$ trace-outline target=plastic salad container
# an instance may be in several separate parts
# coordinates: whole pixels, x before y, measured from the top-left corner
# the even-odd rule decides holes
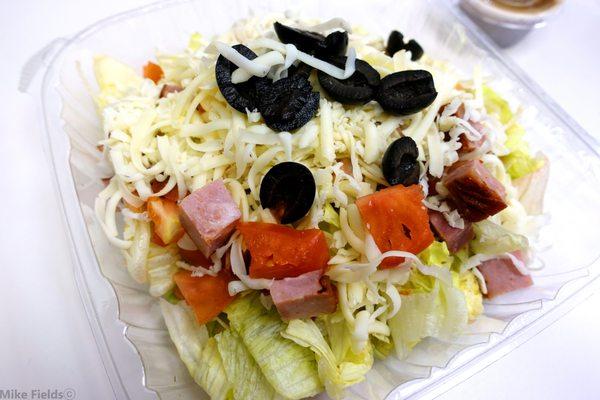
[[[550,160],[551,170],[545,206],[548,223],[543,230],[537,247],[542,268],[532,272],[535,285],[526,290],[499,297],[485,304],[485,315],[463,336],[452,342],[426,340],[417,346],[408,359],[401,361],[393,357],[377,362],[365,381],[348,391],[348,398],[400,399],[433,397],[472,375],[534,335],[565,312],[592,289],[600,272],[598,237],[600,233],[600,216],[595,203],[600,200],[600,147],[520,70],[499,55],[495,47],[464,15],[454,3],[442,0],[362,1],[295,1],[209,2],[193,0],[157,3],[100,21],[72,37],[55,40],[26,65],[21,85],[24,90],[32,80],[37,67],[44,65],[45,74],[36,92],[41,100],[47,148],[72,245],[72,269],[115,399],[199,399],[207,397],[194,383],[179,358],[164,325],[157,301],[127,275],[120,252],[109,245],[95,220],[93,209],[94,198],[103,186],[100,180],[107,172],[95,146],[103,131],[88,89],[94,90],[90,64],[93,54],[107,54],[139,68],[159,50],[175,51],[184,47],[191,33],[198,31],[209,34],[225,30],[236,19],[269,11],[298,10],[308,16],[324,19],[339,16],[383,35],[396,28],[417,39],[433,58],[448,60],[469,75],[475,65],[480,65],[484,74],[492,78],[491,86],[512,102],[525,106],[519,121],[526,127],[532,147],[544,152]]]

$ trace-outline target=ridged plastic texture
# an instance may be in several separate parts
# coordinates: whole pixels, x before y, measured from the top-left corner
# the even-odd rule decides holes
[[[102,188],[100,178],[111,172],[94,146],[102,134],[99,119],[88,88],[95,88],[90,66],[94,54],[108,54],[139,68],[158,51],[180,51],[194,30],[209,34],[224,31],[235,19],[273,11],[298,10],[301,15],[323,19],[340,16],[382,35],[399,28],[406,36],[417,38],[431,57],[450,61],[467,75],[479,64],[498,90],[525,108],[521,119],[535,148],[544,152],[552,162],[545,207],[549,220],[537,245],[544,268],[533,273],[536,285],[529,289],[498,298],[486,305],[486,315],[469,327],[469,332],[451,342],[428,340],[419,345],[408,359],[401,361],[393,357],[375,364],[366,381],[348,391],[348,399],[429,397],[438,394],[492,362],[557,318],[580,296],[588,290],[598,275],[600,213],[595,206],[600,199],[600,165],[597,144],[517,68],[498,54],[494,47],[461,13],[453,4],[442,0],[362,1],[251,1],[208,2],[197,0],[158,3],[100,21],[72,38],[54,41],[42,54],[49,61],[39,90],[49,154],[73,247],[73,273],[116,399],[201,399],[206,397],[190,378],[170,341],[155,299],[148,295],[145,287],[134,282],[128,275],[120,252],[108,244],[95,220],[92,210],[95,196]],[[35,56],[24,72],[27,81],[36,64]]]

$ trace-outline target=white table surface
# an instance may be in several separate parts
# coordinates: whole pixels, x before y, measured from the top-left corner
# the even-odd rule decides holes
[[[72,278],[68,257],[69,251],[48,167],[41,150],[39,126],[32,111],[38,103],[36,98],[16,91],[20,70],[28,57],[55,37],[71,34],[103,17],[148,3],[143,0],[108,0],[89,2],[72,0],[38,1],[5,1],[0,2],[0,85],[2,96],[0,103],[0,169],[3,173],[0,201],[0,247],[4,261],[0,269],[0,390],[74,390],[77,399],[109,399],[112,395]],[[439,398],[446,399],[587,399],[600,398],[600,317],[600,294],[594,294],[560,320],[511,353]],[[545,28],[532,33],[517,45],[504,51],[534,78],[583,127],[599,138],[600,114],[598,108],[600,85],[600,2],[592,0],[567,0],[562,12]]]

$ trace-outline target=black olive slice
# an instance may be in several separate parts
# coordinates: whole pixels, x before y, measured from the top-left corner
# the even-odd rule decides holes
[[[312,54],[325,48],[325,37],[318,33],[306,31],[284,25],[278,22],[274,22],[274,29],[279,39],[283,43],[296,45],[294,46],[300,50],[307,53]]]
[[[437,95],[432,75],[428,71],[422,70],[408,70],[390,74],[380,80],[380,84],[375,97],[385,111],[399,115],[407,115],[415,113],[430,105],[435,99]]]
[[[420,59],[424,53],[423,49],[418,42],[412,39],[405,43],[403,35],[398,31],[394,30],[389,35],[387,44],[386,49],[386,54],[391,57],[397,52],[401,50],[405,50],[411,52],[411,61],[416,61]]]
[[[309,65],[302,62],[301,62],[297,64],[299,65],[292,65],[288,70],[288,77],[291,77],[296,75],[303,76],[306,80],[310,76],[313,70],[313,67],[309,66]]]
[[[384,154],[382,161],[382,172],[387,182],[391,185],[401,184],[407,186],[418,183],[420,172],[419,164],[417,160],[418,156],[418,149],[416,144],[412,138],[408,137],[403,137],[392,142]]]
[[[325,50],[321,52],[317,55],[321,55],[325,57],[338,56],[342,56],[346,54],[348,43],[348,33],[345,31],[334,31],[328,35],[325,39]]]
[[[424,52],[422,48],[418,43],[418,42],[413,39],[412,39],[407,42],[405,46],[405,50],[410,51],[411,55],[411,59],[412,61],[416,61],[420,59],[423,55]]]
[[[309,211],[314,201],[316,190],[316,185],[313,175],[307,167],[299,163],[293,162],[283,162],[272,167],[263,178],[260,188],[260,200],[262,208],[268,208],[271,212],[282,224],[286,224],[294,222],[305,216]]]
[[[233,63],[221,55],[217,59],[215,70],[217,84],[225,100],[235,109],[243,113],[248,109],[251,111],[257,108],[254,101],[257,83],[264,81],[266,78],[251,77],[248,81],[237,84],[233,84],[231,80],[231,75],[238,67]],[[232,47],[245,57],[251,60],[258,57],[253,51],[241,44],[237,44]]]
[[[292,131],[301,127],[307,123],[317,112],[319,105],[319,92],[312,92],[312,86],[305,76],[298,74],[287,78],[283,78],[271,84],[258,86],[258,108],[267,126],[276,131]]]
[[[398,51],[402,50],[404,47],[404,38],[402,33],[398,31],[394,30],[390,34],[388,38],[386,49],[386,54],[391,57]]]
[[[333,77],[322,71],[318,71],[318,76],[319,82],[327,94],[335,100],[345,104],[363,104],[373,99],[375,94],[376,89],[380,81],[380,74],[366,62],[356,58],[356,70],[349,78],[342,80]],[[341,68],[345,67],[346,57],[333,57],[328,61]]]

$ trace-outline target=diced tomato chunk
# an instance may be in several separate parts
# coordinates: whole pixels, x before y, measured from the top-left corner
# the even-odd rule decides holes
[[[176,202],[167,199],[155,197],[148,198],[147,205],[148,215],[153,224],[153,231],[164,244],[167,245],[177,241],[183,236],[184,230],[179,220],[179,208]]]
[[[372,236],[380,251],[400,250],[417,254],[426,248],[433,242],[434,238],[430,228],[427,210],[422,203],[424,197],[422,189],[418,184],[407,187],[400,185],[396,185],[357,199],[356,204],[366,227]],[[405,260],[400,257],[385,258],[381,265],[382,269],[396,266]]]
[[[234,297],[230,296],[228,290],[228,283],[234,279],[233,274],[227,269],[223,269],[215,276],[205,275],[201,277],[192,277],[191,272],[186,270],[180,270],[174,276],[174,280],[178,288],[186,302],[193,310],[199,324],[205,324],[217,316],[230,304]]]
[[[329,257],[329,250],[324,233],[318,229],[297,230],[284,225],[258,222],[246,222],[238,225],[239,230],[243,236],[245,244],[250,253],[251,260],[249,274],[253,278],[280,279],[288,277],[295,277],[314,270],[325,270]]]
[[[154,63],[150,62],[148,62],[143,68],[143,75],[144,77],[152,80],[155,84],[159,82],[162,78],[164,75],[162,68],[158,65]]]

